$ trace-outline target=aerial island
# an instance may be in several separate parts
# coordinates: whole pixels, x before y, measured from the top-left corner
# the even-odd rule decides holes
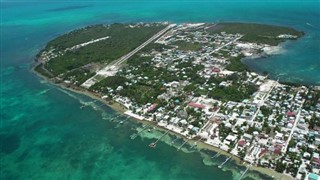
[[[39,52],[34,70],[49,81],[74,90],[86,92],[99,98],[112,106],[116,104],[123,108],[123,113],[138,120],[153,123],[159,127],[188,139],[192,139],[214,147],[246,162],[248,167],[265,167],[281,173],[285,173],[296,179],[312,178],[316,179],[320,169],[320,87],[283,83],[268,78],[268,73],[260,74],[253,72],[241,61],[245,58],[250,58],[272,55],[284,41],[299,39],[305,34],[292,28],[270,25],[243,23],[195,23],[173,24],[163,22],[161,23],[150,23],[95,25],[79,29],[53,39]],[[156,141],[149,146],[156,147]]]

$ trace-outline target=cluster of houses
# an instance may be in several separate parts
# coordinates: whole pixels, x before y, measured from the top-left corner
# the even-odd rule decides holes
[[[142,57],[150,57],[148,65],[155,69],[165,69],[178,79],[171,81],[160,79],[158,75],[150,74],[139,70],[146,64],[128,66],[117,71],[117,76],[122,76],[129,80],[125,85],[127,87],[119,86],[115,88],[107,87],[108,93],[101,98],[110,98],[127,108],[126,114],[140,120],[153,121],[162,127],[170,130],[187,138],[201,137],[205,143],[219,148],[241,158],[248,163],[275,169],[281,172],[285,171],[298,179],[317,179],[320,172],[320,100],[319,89],[284,85],[252,72],[239,72],[227,70],[226,66],[230,63],[229,59],[240,55],[249,56],[254,56],[262,52],[268,45],[240,41],[243,34],[230,34],[223,32],[213,33],[208,30],[215,27],[211,24],[199,23],[195,24],[183,24],[176,26],[159,38],[154,42],[167,47],[160,50],[152,50],[138,54]],[[240,84],[252,84],[259,89],[248,99],[243,99],[240,103],[229,100],[221,101],[208,96],[208,92],[196,96],[195,91],[209,92],[218,87],[227,87],[233,85],[233,80],[229,78],[232,74],[243,75],[246,79],[240,79]],[[167,103],[161,105],[153,102],[142,104],[135,102],[132,98],[121,96],[119,92],[125,88],[140,83],[152,85],[162,82],[163,93],[153,98],[162,100]],[[46,61],[57,56],[53,50],[42,53],[42,59]],[[189,73],[196,69],[196,75],[205,80],[202,84],[195,81],[194,73]],[[217,77],[223,80],[218,83],[209,82],[210,77]],[[183,89],[192,84],[196,85],[192,91],[187,92]],[[288,34],[282,34],[277,38],[297,38]],[[312,108],[304,106],[305,102],[311,102]],[[109,38],[105,37],[86,44]],[[80,45],[71,48],[70,50],[80,47]],[[180,48],[181,43],[187,47]],[[131,28],[136,26],[130,24]],[[174,98],[181,96],[185,98]]]
[[[193,82],[192,78],[187,75],[188,67],[182,67],[178,65],[189,62],[192,58],[192,66],[202,64],[203,68],[196,73],[207,80],[212,76],[225,77],[238,72],[229,71],[225,69],[228,63],[228,58],[241,55],[251,56],[256,54],[267,45],[244,42],[240,42],[241,34],[232,34],[222,33],[210,34],[200,29],[206,29],[205,24],[190,25],[186,24],[175,27],[156,42],[173,47],[159,51],[153,51],[142,56],[153,56],[150,62],[154,68],[166,68],[185,79],[181,81],[164,82],[166,92],[156,97],[169,102],[164,106],[150,103],[142,105],[134,102],[128,98],[119,96],[114,92],[113,99],[128,108],[127,114],[139,119],[155,121],[161,126],[189,138],[200,136],[206,143],[219,148],[243,159],[252,164],[276,169],[280,159],[282,164],[289,168],[283,170],[297,178],[314,178],[319,174],[320,160],[319,156],[320,132],[317,128],[309,129],[309,120],[315,116],[319,122],[320,112],[320,101],[312,111],[303,109],[304,102],[309,98],[315,98],[315,96],[309,95],[310,91],[307,87],[295,87],[281,84],[258,74],[246,72],[247,79],[242,83],[252,83],[259,87],[258,91],[252,95],[252,99],[245,99],[241,102],[228,101],[224,102],[210,98],[206,95],[194,96],[193,93],[185,94],[186,97],[182,103],[178,100],[172,101],[172,97],[184,93],[182,88]],[[140,66],[127,67],[126,71],[121,71],[122,75],[136,83],[140,81],[152,81],[153,77],[148,77],[144,74],[138,74],[132,73]],[[189,43],[203,43],[201,49],[194,51],[181,50],[173,44],[178,41],[185,41]],[[218,86],[228,86],[233,80],[227,80],[217,84],[204,84],[197,87],[209,91]],[[308,138],[313,137],[312,144]]]

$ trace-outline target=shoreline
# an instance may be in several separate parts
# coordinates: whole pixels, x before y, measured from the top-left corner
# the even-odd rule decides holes
[[[112,104],[108,103],[106,100],[102,99],[102,95],[101,94],[92,92],[80,87],[76,87],[71,85],[70,86],[66,86],[66,84],[62,82],[63,83],[56,83],[49,78],[35,71],[36,66],[32,66],[31,72],[43,79],[48,83],[62,89],[70,91],[75,93],[84,95],[101,102],[115,111],[122,114],[122,115],[126,115],[125,113],[127,110],[124,106],[117,102],[113,101],[112,100]],[[202,141],[198,141],[197,148],[199,151],[202,150],[207,150],[222,154],[222,155],[227,156],[232,156],[232,158],[231,159],[235,161],[238,166],[242,166],[247,167],[245,166],[249,164],[238,157],[231,154],[217,147],[208,144]],[[283,174],[275,171],[275,170],[267,168],[256,166],[251,166],[250,169],[271,177],[272,178],[287,180],[295,179],[293,177],[287,174]],[[179,137],[180,137],[184,140],[188,140],[192,143],[196,142],[198,140],[190,139],[188,138],[171,130],[161,126],[155,126],[156,129],[161,131],[165,131],[169,130],[169,134]],[[139,122],[143,124],[157,124],[151,121],[137,119],[129,115],[130,119],[134,119],[135,122]],[[190,144],[190,142],[187,143]]]

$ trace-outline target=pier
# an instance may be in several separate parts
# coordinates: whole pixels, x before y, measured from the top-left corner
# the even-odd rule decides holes
[[[219,156],[220,155],[220,151],[218,152],[213,156],[210,158],[215,158]]]
[[[179,151],[188,141],[187,140],[176,150]]]
[[[129,137],[133,140],[141,133],[150,127],[152,125],[148,125],[146,126],[141,130],[135,134],[133,134]]]
[[[192,150],[196,145],[197,147],[197,143],[203,139],[202,136],[201,138],[197,140],[191,148]]]
[[[110,120],[113,121],[123,115],[119,115],[115,117]]]
[[[105,105],[104,103],[101,103],[101,105],[98,105],[97,108],[101,107]]]
[[[79,109],[83,109],[85,107],[95,103],[97,100],[95,100],[93,101],[87,102],[83,102],[83,105],[79,107],[81,108]],[[82,101],[81,100],[81,102],[82,102]]]
[[[168,134],[170,130],[167,130],[165,133],[154,142],[150,144],[149,143],[149,147],[155,148],[158,141],[163,138],[166,134]]]
[[[122,120],[116,124],[118,125],[115,126],[115,128],[119,128],[122,124],[125,124],[123,123],[129,119],[131,118],[129,117],[125,118],[127,119]]]
[[[120,121],[118,124],[122,124],[126,121],[130,119],[130,116],[125,119]]]
[[[242,174],[239,179],[240,180],[242,179],[252,165],[250,165],[252,164],[248,165],[246,169]]]
[[[178,137],[176,138],[172,141],[171,140],[171,145],[173,145],[173,143],[177,140],[181,138]]]
[[[222,164],[217,167],[222,168],[224,164],[228,162],[232,157],[231,155],[230,157],[225,160]]]

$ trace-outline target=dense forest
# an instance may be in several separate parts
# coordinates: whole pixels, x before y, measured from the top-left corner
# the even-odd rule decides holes
[[[241,23],[219,23],[219,24],[209,29],[206,30],[211,33],[215,33],[224,32],[232,34],[239,33],[244,35],[245,36],[240,39],[243,41],[273,45],[277,45],[280,43],[285,41],[285,39],[280,38],[276,37],[281,34],[287,34],[294,35],[298,37],[299,37],[305,34],[292,28],[278,26],[268,25],[259,24]]]
[[[128,53],[140,45],[159,31],[164,28],[164,25],[158,24],[152,24],[148,26],[143,25],[134,27],[122,24],[115,24],[107,26],[100,25],[83,28],[57,38],[48,43],[46,50],[53,48],[57,50],[62,50],[88,41],[106,36],[109,36],[110,38],[82,47],[74,51],[68,51],[63,55],[56,57],[45,64],[45,68],[47,69],[55,75],[65,73],[73,69],[81,67],[89,63],[109,63],[114,60],[115,60]]]

